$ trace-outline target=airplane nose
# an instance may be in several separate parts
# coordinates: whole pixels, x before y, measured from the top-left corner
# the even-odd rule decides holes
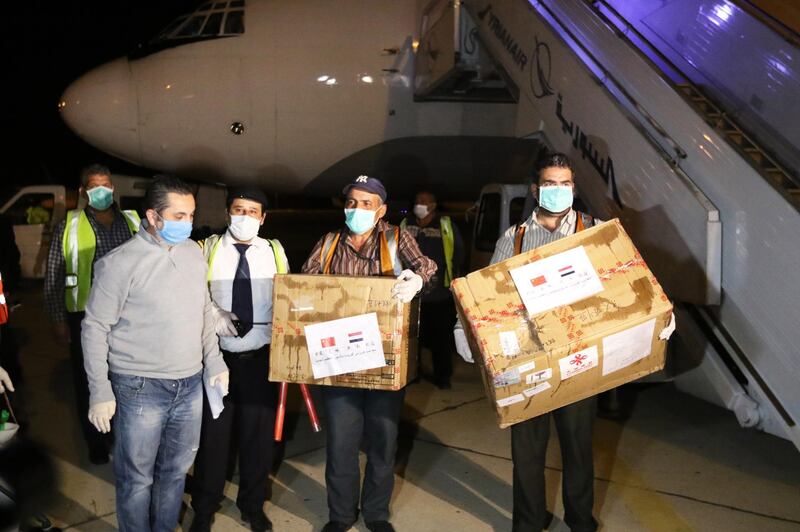
[[[58,105],[62,118],[71,130],[87,142],[99,149],[134,163],[141,160],[141,151],[138,127],[138,107],[135,88],[128,59],[120,58],[90,71],[69,85],[63,94]]]

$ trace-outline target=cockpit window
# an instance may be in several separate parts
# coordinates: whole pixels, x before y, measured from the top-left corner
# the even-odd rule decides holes
[[[181,16],[168,25],[164,30],[160,33],[159,38],[163,38],[172,34],[186,21],[186,16]]]
[[[228,2],[205,2],[192,13],[180,16],[172,22],[154,39],[145,46],[141,46],[128,56],[132,59],[139,58],[161,50],[197,41],[240,35],[245,31],[244,17],[245,13],[245,0],[235,0]]]
[[[216,35],[220,33],[220,29],[224,13],[220,12],[218,13],[214,13],[209,16],[203,29],[201,34],[205,36],[210,35]]]
[[[206,17],[205,15],[201,15],[197,16],[193,16],[187,23],[182,26],[178,32],[173,35],[177,38],[192,37],[198,35],[205,21]]]
[[[225,34],[239,34],[244,33],[244,11],[230,11],[227,15],[225,23]]]

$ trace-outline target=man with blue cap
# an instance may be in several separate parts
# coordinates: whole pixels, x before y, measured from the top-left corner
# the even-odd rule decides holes
[[[373,532],[393,532],[394,528],[389,521],[389,504],[394,484],[394,465],[397,448],[398,426],[405,390],[391,391],[323,386],[322,390],[328,428],[326,478],[330,521],[323,527],[323,532],[346,532],[357,521],[360,507],[367,528]],[[380,180],[362,174],[344,188],[346,227],[323,236],[315,246],[302,268],[302,273],[368,276],[391,276],[398,279],[392,293],[399,301],[410,302],[437,270],[435,262],[422,254],[415,240],[405,231],[384,221],[387,193]],[[363,447],[367,456],[363,488],[360,484],[359,450]]]

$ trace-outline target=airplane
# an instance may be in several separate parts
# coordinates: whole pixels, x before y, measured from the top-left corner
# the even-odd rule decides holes
[[[276,192],[332,196],[357,175],[368,174],[385,179],[391,195],[409,197],[416,187],[442,188],[452,199],[475,199],[485,183],[524,183],[542,147],[568,153],[573,159],[579,192],[590,210],[602,219],[620,217],[646,261],[675,303],[679,329],[675,347],[684,360],[673,368],[677,387],[733,411],[740,423],[790,440],[800,449],[800,397],[796,392],[800,330],[796,326],[796,298],[790,287],[800,285],[800,188],[779,162],[724,113],[713,112],[690,77],[678,86],[634,40],[625,40],[633,28],[616,25],[604,2],[503,0],[435,0],[423,6],[423,0],[321,1],[234,0],[204,3],[132,53],[92,70],[67,88],[59,105],[64,121],[87,142],[124,160],[195,179],[235,184],[253,183]],[[701,43],[712,37],[719,48],[736,45],[742,32],[761,36],[759,22],[733,7],[707,12],[699,1],[695,25],[688,29],[680,17],[664,17],[671,36],[679,29]],[[491,254],[497,236],[509,223],[497,192],[480,198],[474,240]],[[755,48],[750,64],[764,61]],[[734,24],[737,32],[716,30]],[[789,68],[781,79],[793,82]],[[766,47],[772,34],[758,41]]]
[[[481,98],[480,85],[502,85],[490,66],[479,80],[470,80],[467,89],[475,88],[475,101],[414,101],[414,51],[419,38],[420,0],[340,1],[298,1],[238,0],[204,3],[193,12],[176,19],[154,39],[126,56],[95,68],[67,87],[59,103],[61,115],[69,127],[88,143],[123,160],[194,179],[233,184],[256,183],[273,192],[332,195],[341,190],[341,184],[363,173],[382,177],[393,196],[412,195],[417,186],[439,187],[452,198],[475,198],[485,182],[520,182],[529,176],[538,148],[537,141],[514,136],[516,106],[510,97]]]

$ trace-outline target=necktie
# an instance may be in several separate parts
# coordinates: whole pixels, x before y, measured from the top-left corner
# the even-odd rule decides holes
[[[235,246],[240,255],[233,283],[231,311],[236,315],[242,326],[241,337],[245,336],[252,328],[253,318],[253,309],[252,292],[249,265],[246,256],[246,251],[250,245],[238,243],[233,246]]]

